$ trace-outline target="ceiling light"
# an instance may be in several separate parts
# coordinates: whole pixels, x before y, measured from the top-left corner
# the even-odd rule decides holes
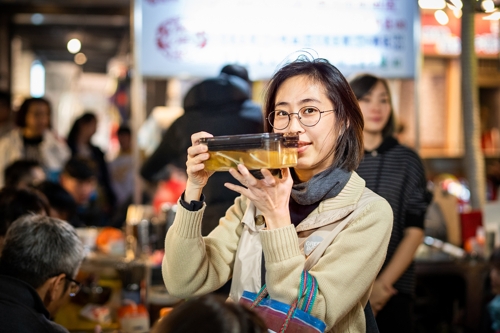
[[[87,58],[84,53],[77,53],[74,57],[74,62],[78,65],[82,65],[86,63],[87,62]]]
[[[44,15],[43,15],[39,13],[34,13],[36,14],[31,15],[31,22],[35,25],[39,25],[43,23],[44,19]]]
[[[460,9],[453,9],[453,13],[454,15],[457,19],[461,18],[462,14],[462,10]]]
[[[495,12],[491,14],[482,18],[484,20],[500,20],[500,12]]]
[[[79,52],[81,49],[81,43],[78,39],[74,38],[75,39],[71,39],[67,44],[67,48],[69,52],[74,54]]]
[[[418,3],[421,9],[441,9],[445,8],[446,4],[446,1],[444,0],[419,0]]]
[[[442,10],[437,10],[434,14],[435,18],[439,24],[444,25],[446,25],[449,21],[449,19],[446,13]]]
[[[495,5],[493,1],[494,0],[483,0],[481,4],[481,6],[484,10],[486,13],[493,12],[495,9]]]

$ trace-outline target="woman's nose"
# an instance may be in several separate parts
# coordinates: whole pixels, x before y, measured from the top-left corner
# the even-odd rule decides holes
[[[290,122],[288,127],[290,132],[301,132],[303,128],[301,123],[299,119],[299,115],[297,114],[291,114],[290,117]]]

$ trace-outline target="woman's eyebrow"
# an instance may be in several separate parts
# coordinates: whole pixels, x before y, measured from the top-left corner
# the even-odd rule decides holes
[[[301,105],[307,104],[313,102],[320,103],[320,101],[314,98],[306,98],[299,101],[298,104]],[[275,107],[282,106],[288,106],[291,104],[287,102],[282,101],[284,102],[279,102],[275,104]]]

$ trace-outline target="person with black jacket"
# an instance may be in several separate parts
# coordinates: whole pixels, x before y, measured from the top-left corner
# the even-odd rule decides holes
[[[196,84],[189,90],[184,98],[183,105],[185,113],[172,124],[165,133],[158,148],[143,164],[140,171],[141,176],[148,181],[154,182],[158,173],[169,163],[184,170],[187,157],[187,149],[191,146],[190,135],[203,130],[216,136],[261,133],[263,129],[263,116],[259,106],[250,102],[250,86],[246,80],[236,75],[238,73],[227,74],[227,68],[226,72],[222,72],[217,77],[206,79]],[[210,182],[204,189],[204,193],[207,204],[207,209],[205,213],[206,222],[203,226],[202,234],[206,235],[218,225],[219,219],[232,204],[238,194],[224,187],[223,184],[232,180],[231,174],[221,172],[213,175]]]
[[[365,154],[357,170],[358,174],[365,180],[367,187],[387,200],[390,204],[394,214],[394,223],[386,259],[373,287],[370,302],[375,313],[380,332],[413,332],[413,310],[415,282],[415,272],[413,257],[424,236],[424,222],[426,210],[433,196],[427,190],[424,168],[420,158],[413,150],[400,144],[394,137],[394,115],[388,83],[384,79],[367,74],[362,74],[351,80],[350,84],[358,100],[364,119],[365,126],[363,130]]]
[[[73,227],[65,221],[41,215],[24,215],[18,219],[10,226],[5,239],[5,244],[0,261],[0,331],[12,333],[40,332],[53,333],[68,333],[67,329],[51,320],[57,312],[60,307],[79,291],[80,283],[74,279],[84,258],[84,248]]]

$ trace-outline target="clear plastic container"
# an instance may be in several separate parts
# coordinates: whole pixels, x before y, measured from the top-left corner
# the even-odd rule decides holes
[[[239,164],[243,164],[250,170],[259,170],[263,168],[270,169],[277,169],[297,166],[297,161],[298,133],[264,133],[260,134],[249,134],[243,135],[221,136],[200,139],[200,143],[208,146],[210,157],[205,163],[205,169],[211,171],[227,171],[231,168],[235,168]]]

